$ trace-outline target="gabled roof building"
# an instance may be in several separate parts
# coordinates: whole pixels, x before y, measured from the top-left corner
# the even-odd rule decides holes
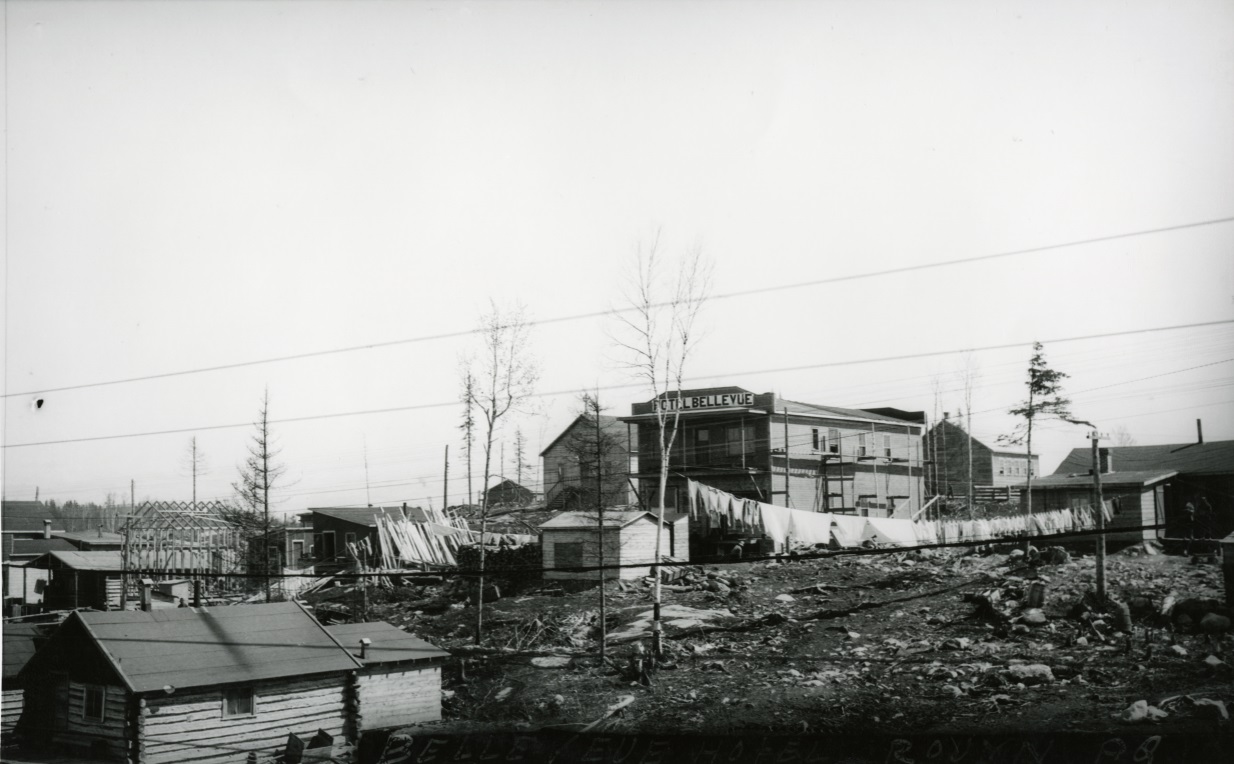
[[[306,739],[321,729],[336,739],[354,740],[365,729],[440,719],[440,666],[447,654],[384,623],[360,624],[355,632],[332,633],[295,602],[263,605],[114,612],[74,612],[18,674],[26,682],[25,711],[18,727],[42,731],[43,740],[56,747],[87,751],[95,757],[146,764],[192,761],[207,764],[244,761],[247,751],[272,752],[292,733]],[[365,635],[382,647],[370,655],[356,637]]]

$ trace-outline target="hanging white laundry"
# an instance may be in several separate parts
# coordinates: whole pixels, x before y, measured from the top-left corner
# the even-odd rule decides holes
[[[789,509],[791,524],[789,530],[794,542],[809,546],[824,544],[829,544],[832,536],[832,521],[833,515],[829,513],[816,513],[803,510],[793,510]]]
[[[758,506],[765,535],[775,543],[777,551],[784,551],[790,527],[789,509],[759,502]]]
[[[855,547],[860,545],[865,525],[865,518],[853,515],[837,514],[831,514],[831,530],[832,536],[841,547]]]
[[[911,546],[916,543],[916,536],[913,530],[911,521],[902,519],[882,518],[867,518],[861,541],[871,541],[880,545]]]

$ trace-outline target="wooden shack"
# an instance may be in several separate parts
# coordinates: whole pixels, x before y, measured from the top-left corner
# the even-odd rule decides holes
[[[24,700],[24,683],[20,677],[20,672],[57,627],[57,623],[8,623],[3,626],[3,662],[2,699],[0,703],[0,731],[6,738],[14,732],[23,710]]]
[[[355,702],[360,679],[381,672],[342,646],[305,608],[293,602],[211,608],[180,608],[154,611],[74,612],[19,674],[26,683],[24,725],[48,731],[39,737],[49,747],[89,752],[93,757],[136,764],[167,764],[192,761],[196,764],[241,764],[250,752],[269,755],[282,748],[290,733],[307,740],[320,730],[338,739],[355,739],[359,725]],[[397,698],[413,698],[422,706],[441,696],[439,687],[432,694],[411,667],[437,675],[443,655],[426,645],[403,673],[387,672],[391,686],[379,702],[393,707]]]
[[[50,578],[44,593],[44,604],[49,609],[74,609],[87,607],[102,610],[120,607],[123,569],[121,553],[117,551],[52,551],[30,562],[30,568],[48,570]]]
[[[600,570],[572,571],[564,568],[600,566],[600,525],[596,512],[571,511],[562,513],[540,526],[544,579],[575,580],[600,580]],[[649,564],[655,559],[657,516],[651,512],[639,510],[615,509],[604,512],[604,566],[633,566],[604,570],[604,578],[640,578],[650,574]],[[661,557],[677,561],[688,561],[688,514],[667,514],[665,519],[661,540]]]
[[[407,726],[441,719],[441,663],[450,654],[385,622],[328,625],[327,631],[365,667],[356,672],[354,706],[354,727],[357,735],[367,731]]]

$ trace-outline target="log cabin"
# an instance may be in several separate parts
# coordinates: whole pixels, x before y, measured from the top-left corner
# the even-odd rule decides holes
[[[96,758],[140,764],[225,764],[245,762],[251,751],[260,756],[276,753],[292,733],[306,740],[320,730],[338,739],[355,740],[361,732],[392,720],[400,724],[434,720],[440,717],[440,666],[446,654],[419,640],[397,638],[386,624],[364,624],[381,647],[374,656],[359,657],[360,645],[348,650],[301,605],[293,602],[211,608],[73,613],[19,674],[27,689],[19,731],[55,749],[83,752]],[[358,714],[366,700],[381,707],[363,721]]]

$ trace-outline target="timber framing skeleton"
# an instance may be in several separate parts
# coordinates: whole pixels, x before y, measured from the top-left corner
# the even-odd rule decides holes
[[[135,571],[154,579],[202,576],[213,573],[235,573],[244,571],[248,552],[248,536],[241,527],[224,518],[229,505],[222,502],[143,502],[127,520],[123,529],[125,538],[122,558],[127,592],[129,571]],[[227,583],[235,580],[223,578]]]

